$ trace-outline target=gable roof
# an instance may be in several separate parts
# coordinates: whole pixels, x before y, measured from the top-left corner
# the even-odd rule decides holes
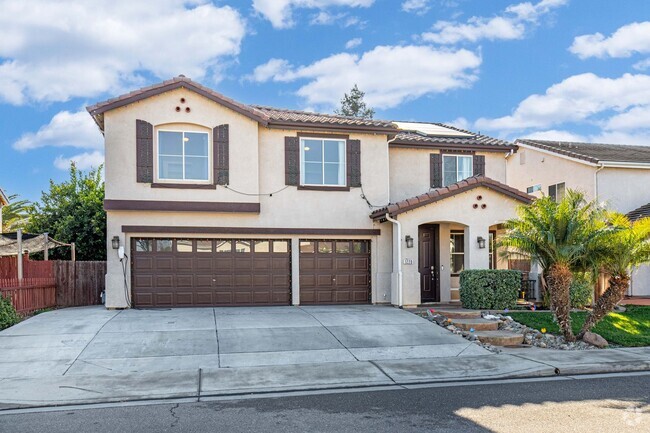
[[[199,94],[258,122],[264,126],[279,128],[294,128],[298,127],[322,129],[345,130],[356,130],[366,132],[375,132],[389,134],[394,134],[398,131],[395,125],[388,121],[371,120],[349,117],[314,113],[243,104],[225,96],[182,75],[151,86],[145,87],[87,107],[88,111],[102,131],[104,130],[104,113],[111,110],[166,92],[180,88],[185,88]]]
[[[479,187],[484,187],[505,195],[509,197],[527,204],[531,203],[535,197],[492,179],[485,176],[475,176],[460,181],[445,187],[434,189],[424,194],[403,200],[372,212],[370,218],[376,220],[385,221],[385,216],[388,212],[392,218],[399,214],[419,208],[473,189]]]
[[[635,221],[642,218],[650,217],[650,203],[648,203],[638,208],[627,213],[626,215],[630,220],[634,222]]]
[[[611,163],[629,163],[650,164],[650,146],[627,145],[617,144],[574,142],[543,140],[524,139],[519,139],[514,143],[526,145],[555,153],[561,155],[586,161],[595,164],[608,162]]]
[[[391,142],[391,146],[396,147],[405,147],[447,149],[493,151],[505,152],[510,151],[516,151],[517,146],[507,141],[479,134],[466,130],[441,123],[411,122],[404,122],[396,121],[395,124],[399,126],[401,130]]]

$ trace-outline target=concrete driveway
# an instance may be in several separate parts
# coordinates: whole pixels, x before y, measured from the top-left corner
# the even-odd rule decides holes
[[[256,307],[169,309],[109,311],[101,307],[70,308],[40,314],[0,333],[0,379],[131,373],[150,373],[181,370],[216,369],[320,363],[335,363],[485,355],[489,352],[409,312],[386,306],[330,306],[324,307]]]

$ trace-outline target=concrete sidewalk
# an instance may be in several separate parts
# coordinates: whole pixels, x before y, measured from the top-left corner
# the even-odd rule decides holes
[[[0,333],[0,409],[24,407],[174,398],[188,398],[283,391],[333,389],[359,387],[396,386],[425,383],[599,373],[650,370],[650,348],[566,352],[531,348],[507,349],[501,354],[493,354],[415,315],[394,308],[365,306],[261,309],[196,309],[107,311],[101,308],[69,309],[42,314]]]

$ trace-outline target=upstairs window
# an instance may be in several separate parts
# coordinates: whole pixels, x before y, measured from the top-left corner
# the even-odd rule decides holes
[[[473,156],[457,155],[443,155],[443,186],[448,186],[455,183],[472,176],[473,174]]]
[[[565,184],[564,182],[552,185],[549,186],[548,191],[549,197],[556,202],[560,202],[564,197],[565,193]]]
[[[158,132],[158,180],[187,181],[209,181],[209,140],[208,133],[202,132],[167,131],[162,130]]]
[[[300,138],[300,145],[301,159],[300,182],[302,185],[313,186],[346,186],[346,163],[345,159],[346,149],[346,140],[310,138]]]

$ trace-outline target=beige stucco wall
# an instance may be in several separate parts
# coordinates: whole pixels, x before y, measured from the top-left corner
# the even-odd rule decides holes
[[[119,235],[129,257],[129,238],[122,231],[122,225],[230,227],[348,229],[371,229],[380,227],[369,218],[371,210],[361,196],[361,188],[353,188],[349,191],[321,191],[299,190],[294,186],[285,186],[284,147],[284,136],[296,136],[298,131],[271,129],[264,127],[244,116],[186,89],[178,89],[105,113],[106,181],[106,199],[225,202],[260,202],[260,214],[240,214],[226,213],[111,211],[107,213],[108,231],[107,307],[124,307],[123,272],[115,251],[111,249],[110,238]],[[230,140],[229,151],[230,189],[219,185],[215,190],[151,188],[149,184],[136,182],[135,119],[141,119],[153,124],[155,129],[160,127],[172,129],[209,130],[220,124],[229,124]],[[350,134],[350,138],[361,140],[361,177],[366,196],[373,204],[384,205],[388,203],[389,194],[387,173],[389,165],[386,134]],[[363,238],[372,240],[372,273],[373,302],[390,302],[391,263],[392,258],[391,241],[392,232],[390,228],[382,230],[382,236],[367,236]],[[242,195],[232,190],[252,194],[277,192],[271,196]],[[296,240],[301,237],[287,235],[279,238]],[[270,238],[262,236],[240,236],[246,238]],[[180,113],[174,110],[177,105],[183,107]],[[183,111],[188,105],[191,109],[190,114]],[[185,98],[185,104],[180,104],[180,98]],[[174,237],[170,233],[159,236]],[[198,234],[192,237],[209,237]],[[329,238],[321,236],[305,238]]]
[[[434,149],[423,149],[396,147],[390,147],[390,198],[392,202],[398,201],[425,193],[430,190],[430,154],[440,152]],[[486,176],[505,184],[506,166],[505,153],[497,152],[477,152],[477,155],[485,155]]]
[[[626,213],[650,202],[650,188],[646,187],[650,184],[650,169],[614,168],[607,167],[598,172],[597,179],[598,184],[598,195],[599,201],[603,201],[607,203],[610,208]]]
[[[417,241],[419,225],[429,223],[440,223],[440,264],[445,267],[440,271],[441,293],[441,302],[449,302],[451,298],[451,279],[449,271],[449,228],[460,225],[465,228],[465,269],[489,269],[489,257],[488,248],[480,249],[476,240],[480,236],[488,240],[490,227],[515,216],[515,211],[520,202],[484,187],[479,187],[472,190],[414,210],[397,215],[397,220],[402,224],[402,239],[400,240],[403,262],[411,260],[413,264],[402,264],[403,292],[403,305],[416,305],[420,303],[420,278],[418,270],[418,250],[416,241],[413,248],[407,248],[404,239],[408,234]],[[473,204],[477,202],[477,195],[483,196],[479,204],[487,204],[486,209],[473,209]],[[391,223],[384,223],[383,226]]]
[[[508,158],[507,169],[507,184],[525,192],[527,188],[534,185],[541,184],[541,191],[533,194],[538,197],[548,194],[548,186],[554,184],[565,182],[566,188],[583,191],[589,197],[595,197],[594,180],[595,166],[585,164],[527,147],[521,146],[517,153]]]

